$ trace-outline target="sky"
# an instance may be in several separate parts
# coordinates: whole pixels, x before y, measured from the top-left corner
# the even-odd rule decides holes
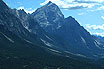
[[[31,13],[35,11],[36,9],[41,7],[42,6],[46,4],[50,1],[56,4],[57,5],[58,5],[65,17],[71,16],[75,18],[83,27],[84,25],[84,28],[88,30],[91,34],[94,34],[99,35],[104,37],[104,0],[4,0],[4,1],[9,7],[13,9],[13,8],[20,9],[24,9],[27,13]]]

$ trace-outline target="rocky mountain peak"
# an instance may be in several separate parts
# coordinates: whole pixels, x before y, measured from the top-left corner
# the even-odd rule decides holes
[[[60,25],[62,24],[60,24],[64,18],[64,16],[60,10],[58,6],[50,1],[47,3],[47,4],[40,8],[39,8],[32,14],[37,21],[40,25],[42,28],[47,30],[48,33],[49,29],[51,31],[56,29],[62,26]],[[48,27],[48,31],[47,29]]]
[[[48,3],[40,8],[37,9],[36,12],[33,13],[33,15],[37,15],[37,13],[39,13],[43,12],[45,15],[46,16],[51,16],[49,15],[50,13],[57,14],[58,14],[58,16],[63,18],[64,16],[60,10],[58,6],[50,1]],[[49,13],[49,14],[48,15],[48,13]]]
[[[52,4],[52,2],[50,0],[47,4],[50,5],[48,4]]]
[[[80,27],[80,25],[77,21],[76,19],[71,16],[70,16],[66,18],[65,19],[65,23],[69,23],[66,25],[70,24],[68,25],[73,26],[73,28],[76,26]]]

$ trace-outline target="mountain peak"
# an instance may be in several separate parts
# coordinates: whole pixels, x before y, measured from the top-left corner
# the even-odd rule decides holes
[[[45,6],[49,7],[50,6],[58,7],[57,6],[56,4],[51,2],[50,0]]]
[[[17,10],[21,13],[25,13],[26,14],[25,10],[23,9],[19,9],[21,10]]]
[[[51,4],[53,2],[49,1],[48,4]]]
[[[34,17],[37,21],[38,23],[39,21],[40,25],[43,29],[47,29],[48,27],[49,30],[47,31],[51,32],[49,31],[50,29],[51,31],[60,27],[61,25],[60,21],[61,23],[64,18],[64,15],[62,13],[60,9],[56,4],[51,2],[50,0],[48,3],[40,8],[37,9],[33,14]]]

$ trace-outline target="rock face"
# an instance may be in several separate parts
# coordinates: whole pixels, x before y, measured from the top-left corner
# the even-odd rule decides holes
[[[5,8],[5,6],[3,7],[1,5],[0,7],[2,7],[0,10],[0,23],[1,25],[5,25],[9,30],[14,32],[15,33],[19,35],[19,34],[24,32],[24,30],[22,26],[20,20],[19,22],[19,18],[18,20],[11,12],[11,9],[7,8],[9,7]],[[2,11],[2,10],[3,9],[5,11]],[[8,10],[7,11],[7,9],[8,9]]]
[[[25,40],[33,41],[33,42],[36,42],[37,39],[37,36],[30,33],[29,32],[27,29],[24,28],[22,24],[22,21],[20,20],[21,19],[15,16],[12,12],[13,10],[8,7],[2,0],[0,0],[0,7],[1,9],[0,9],[0,25],[2,25],[10,31],[17,35],[21,38]],[[2,8],[1,7],[2,7]]]
[[[2,12],[6,10],[9,10],[8,6],[1,0],[0,1],[0,12]]]
[[[88,32],[81,26],[80,25],[73,17],[69,16],[68,18],[64,18],[63,14],[62,13],[56,4],[55,4],[51,2],[49,2],[49,3],[40,8],[37,9],[36,12],[35,12],[32,14],[37,21],[43,29],[49,33],[50,33],[56,36],[57,38],[57,36],[63,40],[57,39],[56,40],[60,43],[64,45],[60,47],[59,45],[58,47],[68,51],[70,51],[77,54],[80,54],[91,57],[95,57],[96,54],[99,54],[104,52],[102,48],[102,45],[98,43],[98,41],[94,39],[93,40],[92,34],[91,36],[89,32]],[[97,55],[96,57],[98,57]]]
[[[40,28],[38,24],[32,16],[26,13],[23,9],[21,10],[19,10],[13,9],[12,12],[18,19],[20,19],[21,22],[24,28],[28,30],[29,32],[33,32],[34,34],[38,34],[36,33],[38,28],[40,31]]]
[[[55,45],[59,45],[60,44],[56,43],[56,41],[53,36],[52,36],[45,31],[43,29],[36,21],[36,19],[34,19],[34,16],[26,13],[24,10],[19,10],[13,9],[12,12],[21,22],[23,27],[27,30],[29,31],[29,33],[35,34],[37,37],[39,41],[37,42],[42,42],[44,44],[49,47],[55,47]]]
[[[52,31],[53,31],[61,27],[62,25],[61,24],[64,18],[64,16],[60,10],[57,5],[51,2],[49,2],[49,3],[42,7],[36,10],[37,11],[32,14],[34,17],[39,23],[42,28],[46,31],[52,33]]]
[[[63,26],[58,30],[56,31],[58,32],[57,35],[59,35],[61,37],[65,36],[64,37],[63,39],[71,46],[67,47],[67,49],[75,53],[84,54],[82,55],[90,56],[95,54],[96,53],[100,54],[102,52],[103,54],[103,50],[102,47],[101,49],[102,45],[98,43],[98,41],[94,39],[92,35],[90,35],[90,33],[81,26],[80,25],[74,18],[70,16],[71,17],[65,18]]]
[[[0,7],[2,7],[2,9],[0,9],[0,25],[6,26],[4,27],[6,28],[10,31],[14,33],[21,38],[25,40],[27,40],[34,43],[35,44],[41,44],[42,42],[42,45],[45,45],[43,41],[42,40],[46,41],[44,42],[50,41],[51,43],[53,42],[49,40],[51,39],[49,36],[40,26],[36,21],[32,15],[28,14],[23,10],[10,9],[2,0],[0,0]]]

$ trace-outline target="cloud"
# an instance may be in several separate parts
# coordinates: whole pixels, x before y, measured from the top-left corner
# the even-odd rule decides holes
[[[96,32],[97,33],[93,33],[93,35],[101,36],[104,37],[104,32],[100,33]]]
[[[72,4],[62,5],[61,7],[64,9],[74,10],[78,9],[89,8],[93,7],[94,5],[95,4],[90,4],[80,3],[82,4],[76,3],[78,4]]]
[[[92,35],[96,35],[104,37],[104,32],[100,32],[103,31],[104,31],[104,24],[100,25],[94,25],[86,24],[85,29],[86,27],[87,31],[89,31]],[[90,32],[93,31],[95,32]],[[96,31],[97,31],[97,32],[96,33]]]
[[[94,25],[86,24],[86,29],[91,30],[104,30],[104,24],[100,25]]]
[[[74,0],[76,1],[88,3],[100,3],[104,2],[104,0]]]
[[[73,2],[84,3],[98,3],[95,1],[90,1],[88,0],[89,1],[84,0],[86,1],[82,0],[84,1],[80,0],[76,0]]]
[[[104,10],[104,6],[101,6],[96,9],[98,10]]]
[[[26,9],[22,6],[17,9],[20,10],[24,9],[25,12],[28,13],[33,14],[31,13],[35,12],[36,9],[28,8],[26,8]]]
[[[22,6],[17,9],[20,10],[24,9],[24,7]]]
[[[104,0],[90,0],[92,1],[99,2],[99,3],[104,2]]]
[[[90,8],[94,7],[94,6],[99,4],[100,3],[104,2],[104,0],[45,0],[45,2],[41,3],[40,4],[40,5],[44,5],[48,3],[50,1],[51,1],[59,6],[60,8],[65,9],[73,10],[77,9]]]
[[[84,15],[86,13],[80,13],[77,15]]]
[[[104,16],[101,16],[102,19],[104,19]]]
[[[71,6],[73,7],[69,6],[71,7],[64,7],[60,8],[63,9],[74,10],[86,8],[88,7],[80,6]]]
[[[22,3],[21,2],[17,2],[17,4],[22,5]]]

